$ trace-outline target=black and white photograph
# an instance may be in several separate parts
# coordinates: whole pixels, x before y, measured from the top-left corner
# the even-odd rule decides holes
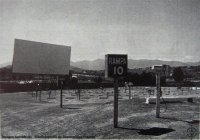
[[[6,140],[11,139],[105,139],[181,139],[196,140],[200,139],[200,48],[200,0],[0,0],[0,139]]]

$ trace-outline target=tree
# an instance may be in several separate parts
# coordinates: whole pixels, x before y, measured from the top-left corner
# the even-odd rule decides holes
[[[174,69],[172,77],[173,77],[176,82],[182,82],[184,79],[184,74],[181,68],[179,67]]]
[[[140,77],[140,75],[136,73],[135,73],[131,75],[131,80],[129,81],[133,83],[133,85],[139,85],[141,80]]]
[[[166,83],[166,77],[165,76],[161,76],[160,81],[161,85],[165,85]]]
[[[94,79],[94,80],[98,86],[101,86],[102,81],[103,81],[102,77],[98,76],[98,77]]]
[[[72,77],[69,81],[69,87],[73,88],[73,89],[78,87],[78,79],[76,77]]]
[[[148,73],[144,72],[140,75],[141,83],[140,84],[144,86],[151,86],[155,85],[155,76],[152,75],[154,74],[147,72]]]
[[[123,80],[125,80],[122,82],[130,82],[131,80],[131,78],[132,74],[128,72],[127,75],[128,76],[125,76]]]

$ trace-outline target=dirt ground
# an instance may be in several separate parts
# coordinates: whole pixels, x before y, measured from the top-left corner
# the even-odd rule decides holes
[[[113,89],[108,88],[103,90],[99,89],[82,90],[80,99],[79,101],[74,90],[67,90],[63,91],[63,108],[59,107],[60,99],[59,91],[52,91],[50,98],[49,97],[49,91],[42,91],[42,97],[40,102],[34,93],[28,92],[0,94],[0,106],[1,134],[2,138],[92,138],[137,139],[199,139],[199,114],[200,112],[199,108],[200,102],[200,90],[189,90],[186,88],[183,90],[178,90],[175,88],[162,88],[163,96],[177,97],[194,97],[193,103],[187,102],[187,98],[181,100],[177,102],[169,102],[161,104],[161,118],[155,118],[155,104],[145,104],[145,97],[154,96],[153,94],[149,95],[145,87],[136,87],[131,90],[132,97],[130,100],[128,92],[121,88],[119,92],[119,111],[118,128],[113,128]]]

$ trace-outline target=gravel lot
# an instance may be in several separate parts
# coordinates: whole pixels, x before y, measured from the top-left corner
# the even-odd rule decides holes
[[[120,89],[119,104],[119,128],[113,128],[113,89],[108,88],[103,91],[99,89],[81,90],[81,100],[77,99],[75,91],[71,90],[65,90],[63,100],[63,108],[59,108],[59,91],[52,91],[50,100],[49,97],[48,91],[42,91],[42,102],[35,98],[35,93],[32,98],[32,93],[25,92],[17,93],[8,93],[0,94],[1,128],[1,132],[2,138],[15,138],[19,137],[34,138],[93,138],[106,138],[149,139],[198,139],[199,137],[199,122],[198,124],[200,109],[199,111],[200,99],[200,90],[194,90],[190,91],[186,88],[183,90],[178,90],[175,88],[162,88],[163,96],[177,97],[194,97],[194,103],[187,102],[187,100],[180,100],[180,102],[169,102],[165,104],[161,104],[161,118],[155,118],[155,104],[145,104],[145,97],[149,96],[145,87],[134,87],[131,92],[133,97],[129,101],[128,91],[125,92],[123,88]],[[195,129],[194,133],[189,132],[191,127]],[[196,120],[196,123],[190,124],[192,120]],[[189,136],[193,134],[196,136]]]

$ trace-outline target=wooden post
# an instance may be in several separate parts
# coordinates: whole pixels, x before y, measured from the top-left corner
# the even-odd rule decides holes
[[[114,128],[117,128],[118,126],[118,80],[116,77],[114,80]]]
[[[160,73],[159,71],[156,75],[156,84],[157,92],[156,105],[156,118],[159,118],[160,116],[160,90],[161,92],[160,85]]]
[[[38,92],[37,90],[36,93],[36,99],[37,101]]]
[[[127,86],[127,82],[125,82],[125,92],[126,94]]]
[[[60,81],[60,89],[61,87],[60,96],[60,108],[64,107],[63,106],[63,102],[61,101],[63,101],[62,97],[63,99],[62,91],[62,87],[63,81]]]
[[[41,94],[42,91],[40,89],[39,98],[40,103],[41,101],[41,96],[42,92]]]
[[[39,96],[39,100],[41,103],[41,99],[42,89],[42,82],[39,86],[39,91],[40,89]]]
[[[80,93],[81,95],[81,89],[78,90],[78,96],[80,101],[80,95],[81,97]]]
[[[80,95],[81,91],[79,87],[77,90],[77,97],[79,101],[80,99]]]
[[[49,94],[49,98],[51,98],[51,90],[50,88]]]

